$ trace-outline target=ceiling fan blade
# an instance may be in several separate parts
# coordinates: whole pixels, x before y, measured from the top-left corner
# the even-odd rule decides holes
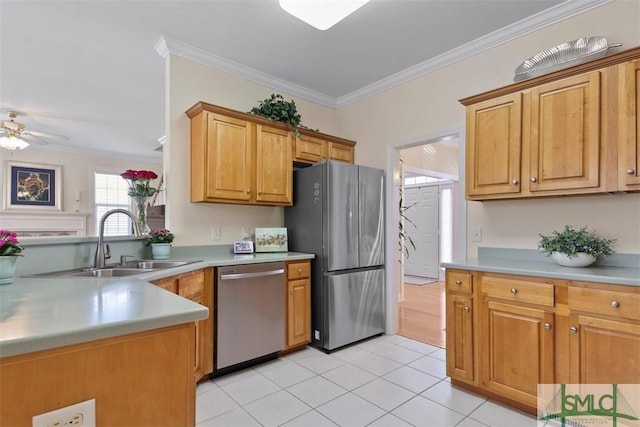
[[[36,137],[53,138],[57,138],[66,140],[69,139],[67,136],[56,134],[42,132],[36,131],[26,130],[25,133],[32,136]]]
[[[26,134],[19,137],[23,139],[27,142],[30,143],[34,143],[40,145],[48,145],[49,143],[36,136],[32,133],[30,134]]]

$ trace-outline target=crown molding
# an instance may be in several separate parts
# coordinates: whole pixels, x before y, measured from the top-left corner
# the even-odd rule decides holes
[[[616,0],[569,0],[544,11],[491,33],[431,59],[406,69],[341,97],[337,98],[336,105],[338,109],[348,105],[362,100],[385,91],[393,87],[435,71],[449,65],[493,48],[505,43],[553,24],[615,1]]]
[[[549,9],[486,35],[452,50],[373,83],[343,96],[335,98],[262,72],[171,38],[162,36],[155,46],[156,52],[165,59],[171,53],[236,76],[330,108],[338,109],[380,93],[398,85],[422,76],[454,63],[488,50],[512,40],[540,29],[615,1],[616,0],[568,0]]]
[[[336,99],[321,93],[270,75],[225,58],[176,40],[162,36],[156,45],[155,49],[162,57],[166,58],[168,54],[174,54],[203,64],[216,69],[259,84],[326,106],[332,108],[336,109]]]

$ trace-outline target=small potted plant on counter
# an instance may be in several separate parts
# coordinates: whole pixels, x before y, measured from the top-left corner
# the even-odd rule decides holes
[[[14,279],[16,268],[16,263],[19,256],[22,256],[23,247],[19,245],[18,237],[16,233],[8,230],[0,230],[0,285],[5,284],[10,284]]]
[[[171,245],[174,239],[174,235],[167,229],[153,229],[149,234],[146,240],[145,244],[147,247],[151,247],[153,259],[168,259],[170,255]]]
[[[540,234],[541,239],[538,244],[538,248],[560,265],[572,267],[585,267],[590,265],[602,256],[610,255],[614,253],[612,246],[616,240],[596,237],[595,232],[588,232],[586,226],[576,229],[569,225],[565,225],[563,232],[554,231],[548,236]]]

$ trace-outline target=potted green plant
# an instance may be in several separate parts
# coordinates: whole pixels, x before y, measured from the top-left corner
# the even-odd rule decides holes
[[[588,232],[586,226],[576,229],[569,225],[565,225],[563,232],[554,231],[549,235],[544,235],[540,234],[541,239],[538,244],[538,248],[542,250],[547,256],[551,256],[557,263],[564,266],[579,267],[584,267],[591,264],[601,257],[614,253],[612,246],[616,240],[597,237],[594,232]]]
[[[301,122],[301,115],[297,112],[297,108],[294,100],[286,101],[282,95],[278,94],[272,94],[270,97],[260,102],[258,107],[253,107],[249,113],[263,117],[264,117],[270,120],[282,122],[295,128],[296,137],[300,137],[298,129]]]
[[[148,247],[151,247],[153,259],[168,259],[170,255],[171,244],[174,239],[174,235],[167,229],[153,229],[148,235],[144,244]]]

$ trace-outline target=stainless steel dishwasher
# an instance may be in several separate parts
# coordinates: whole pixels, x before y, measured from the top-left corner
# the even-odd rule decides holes
[[[283,262],[276,262],[223,267],[218,268],[217,279],[217,329],[216,366],[218,370],[272,354],[284,349],[285,323],[285,279]]]

